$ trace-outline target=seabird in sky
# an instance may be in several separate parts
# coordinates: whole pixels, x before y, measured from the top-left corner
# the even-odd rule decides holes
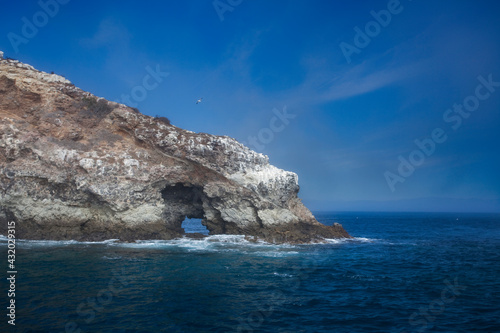
[[[203,97],[199,99],[196,101],[196,104],[198,104],[202,102]]]

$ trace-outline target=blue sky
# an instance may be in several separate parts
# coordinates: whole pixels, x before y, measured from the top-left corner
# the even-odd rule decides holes
[[[302,199],[312,210],[500,211],[500,135],[500,88],[494,85],[500,81],[500,3],[496,1],[285,1],[236,0],[162,1],[69,1],[41,0],[3,3],[0,15],[0,48],[5,54],[46,71],[61,74],[83,89],[111,100],[121,101],[124,94],[137,93],[132,101],[144,114],[166,116],[177,126],[194,131],[231,136],[269,156],[271,162],[281,168],[298,173]],[[151,90],[141,88],[148,70],[167,72]],[[453,106],[466,102],[470,111],[455,112]],[[437,142],[429,143],[436,128],[443,130]],[[285,111],[289,115],[284,121],[276,117]],[[419,149],[414,140],[428,144]],[[33,24],[37,31],[29,30],[28,24]],[[194,104],[202,96],[203,103]]]

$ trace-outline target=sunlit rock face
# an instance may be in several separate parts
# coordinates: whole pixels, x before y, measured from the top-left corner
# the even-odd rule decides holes
[[[275,242],[301,243],[349,236],[340,225],[329,227],[320,224],[296,196],[299,190],[297,175],[270,165],[267,156],[255,152],[229,137],[190,132],[143,114],[122,104],[106,101],[76,87],[63,77],[38,71],[28,65],[12,60],[0,59],[0,232],[6,234],[6,221],[16,221],[17,238],[94,240],[117,239],[128,241],[140,239],[170,239],[183,236],[182,221],[186,218],[200,218],[211,234],[243,234],[252,238]]]

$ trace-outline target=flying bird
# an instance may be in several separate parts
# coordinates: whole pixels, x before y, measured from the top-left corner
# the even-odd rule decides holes
[[[198,104],[202,102],[203,97],[199,99],[196,101],[196,104]]]

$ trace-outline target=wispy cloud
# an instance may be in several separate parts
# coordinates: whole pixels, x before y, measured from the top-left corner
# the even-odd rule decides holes
[[[334,81],[326,92],[321,94],[319,100],[324,101],[333,101],[345,99],[352,97],[361,95],[381,89],[404,79],[408,79],[418,73],[419,66],[411,64],[395,68],[384,69],[375,71],[365,71],[362,65],[348,71],[341,77],[335,80]]]
[[[80,45],[84,48],[88,50],[89,54],[100,57],[103,71],[104,69],[109,75],[121,80],[130,86],[137,84],[137,77],[143,76],[145,64],[151,65],[159,62],[149,60],[148,57],[133,47],[132,42],[133,35],[125,25],[118,19],[109,17],[101,20],[97,26],[94,34],[80,40]]]
[[[419,75],[423,75],[428,71],[430,59],[417,58],[412,56],[413,50],[408,45],[410,41],[405,41],[403,44],[396,46],[382,54],[374,56],[357,65],[347,65],[341,64],[327,72],[316,68],[311,70],[307,80],[303,84],[302,89],[308,91],[308,95],[313,96],[316,101],[321,103],[346,99],[375,91],[392,85],[401,81],[412,79]]]
[[[100,24],[96,33],[92,37],[83,39],[81,41],[82,46],[89,48],[110,47],[117,47],[117,46],[121,48],[128,47],[131,37],[131,35],[125,26],[111,18],[107,18],[102,20]]]

